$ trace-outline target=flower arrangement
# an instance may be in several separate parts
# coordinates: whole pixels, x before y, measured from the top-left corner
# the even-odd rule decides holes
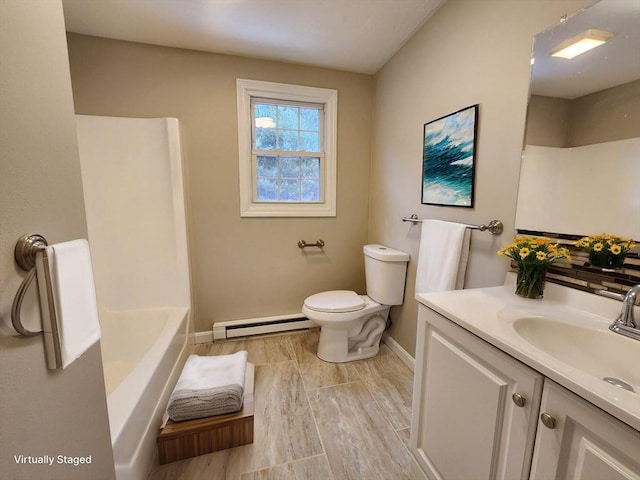
[[[585,249],[589,254],[590,263],[594,266],[608,268],[621,268],[625,258],[629,250],[635,247],[634,241],[624,237],[604,233],[599,235],[594,235],[582,238],[575,243],[576,246]]]
[[[560,246],[548,238],[544,237],[516,237],[512,243],[502,248],[498,251],[498,255],[509,257],[516,261],[519,267],[523,264],[543,265],[548,266],[562,259],[570,259],[570,255],[568,249]]]
[[[546,237],[527,237],[521,236],[515,238],[512,243],[500,249],[497,255],[510,257],[518,264],[518,274],[516,286],[516,294],[529,298],[541,298],[543,294],[546,271],[549,266],[563,259],[571,259],[568,249],[559,245]]]

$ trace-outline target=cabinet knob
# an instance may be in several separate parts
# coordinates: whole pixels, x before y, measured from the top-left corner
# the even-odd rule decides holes
[[[514,393],[512,396],[512,399],[515,405],[519,407],[524,407],[526,404],[526,398],[522,395],[518,393]]]
[[[556,427],[557,422],[555,418],[551,415],[547,413],[542,413],[540,416],[541,422],[542,420],[543,425],[550,429],[555,429]]]

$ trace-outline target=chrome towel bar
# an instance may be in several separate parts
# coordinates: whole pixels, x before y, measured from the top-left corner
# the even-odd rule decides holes
[[[309,247],[317,247],[321,249],[324,247],[325,243],[321,238],[317,242],[313,243],[308,243],[304,240],[299,240],[297,246],[301,249],[303,249]]]
[[[474,225],[467,225],[467,228],[476,230],[485,231],[489,231],[493,235],[500,235],[503,231],[504,227],[502,222],[499,220],[491,220],[488,224]],[[410,216],[401,218],[403,222],[410,222],[414,225],[416,225],[423,222],[423,219],[419,219],[415,213]]]

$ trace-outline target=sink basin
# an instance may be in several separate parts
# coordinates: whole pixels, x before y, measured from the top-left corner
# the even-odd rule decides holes
[[[622,336],[608,330],[608,323],[600,321],[596,322],[588,317],[568,320],[554,316],[538,315],[516,316],[511,317],[511,327],[524,341],[561,362],[592,376],[628,390],[630,386],[636,394],[640,394],[640,341]]]

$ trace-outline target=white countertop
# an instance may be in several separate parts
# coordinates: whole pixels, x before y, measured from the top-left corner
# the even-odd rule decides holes
[[[630,360],[633,365],[634,378],[630,381],[636,392],[624,390],[560,361],[524,340],[513,328],[509,318],[524,314],[569,318],[577,323],[582,322],[603,330],[617,317],[621,309],[621,302],[547,282],[544,299],[536,300],[526,299],[515,295],[515,274],[508,274],[505,286],[421,294],[415,295],[418,301],[491,344],[636,429],[640,431],[640,340],[627,339],[631,342],[638,342],[638,357]],[[636,318],[640,318],[640,309],[636,307]],[[592,354],[601,355],[608,353],[599,351]],[[609,331],[610,335],[620,335]]]

